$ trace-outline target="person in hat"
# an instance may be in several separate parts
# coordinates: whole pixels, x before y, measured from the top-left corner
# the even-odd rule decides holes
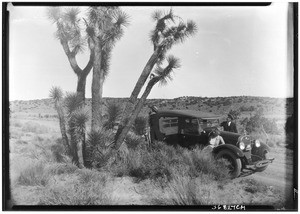
[[[235,123],[233,122],[234,118],[233,115],[229,114],[228,113],[227,121],[222,122],[221,125],[224,129],[224,131],[227,131],[237,133],[237,129]]]
[[[223,138],[222,137],[221,135],[220,137],[220,131],[217,129],[213,130],[209,133],[208,137],[209,135],[209,146],[213,148],[219,145],[224,144],[225,144],[225,142]]]

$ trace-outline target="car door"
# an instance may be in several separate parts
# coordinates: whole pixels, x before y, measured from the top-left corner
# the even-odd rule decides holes
[[[180,125],[179,144],[183,147],[190,148],[194,146],[200,142],[201,137],[200,133],[201,131],[199,128],[198,118],[185,117],[181,117],[179,120]]]
[[[179,130],[178,123],[178,117],[173,116],[171,117],[160,117],[159,120],[159,130],[164,136],[164,137],[163,141],[170,145],[177,145],[179,140],[178,139]]]

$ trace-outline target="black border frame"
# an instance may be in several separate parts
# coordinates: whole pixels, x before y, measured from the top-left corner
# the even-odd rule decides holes
[[[9,2],[2,2],[2,128],[2,182],[3,180],[2,187],[2,203],[3,205],[2,210],[6,211],[10,210],[11,211],[214,211],[212,206],[147,206],[143,205],[125,206],[40,206],[24,206],[18,205],[12,206],[10,191],[9,166],[9,116],[10,112],[9,107],[9,26],[9,13],[7,10],[7,6]],[[11,2],[15,6],[112,6],[169,6],[220,6],[224,7],[231,6],[255,6],[260,7],[269,6],[272,2],[173,2],[175,3],[167,2],[73,2],[75,3],[67,2]],[[279,210],[282,211],[298,211],[298,144],[297,146],[298,139],[298,74],[298,2],[293,2],[293,37],[294,43],[293,47],[294,81],[294,118],[296,123],[294,127],[294,151],[296,151],[294,157],[294,179],[295,201],[293,210]],[[277,211],[271,206],[263,206],[246,205],[246,211]]]

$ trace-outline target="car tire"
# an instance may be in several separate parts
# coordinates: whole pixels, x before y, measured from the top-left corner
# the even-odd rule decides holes
[[[254,171],[259,172],[261,172],[265,170],[267,170],[265,169],[269,166],[263,166],[265,167],[258,168]],[[268,153],[266,150],[263,155],[263,159],[261,160],[265,160],[268,159]]]
[[[229,163],[228,167],[230,171],[230,174],[231,178],[235,178],[239,176],[241,172],[242,166],[241,159],[236,155],[232,152],[228,150],[222,150],[216,154],[216,159],[222,159],[220,158],[226,159]]]

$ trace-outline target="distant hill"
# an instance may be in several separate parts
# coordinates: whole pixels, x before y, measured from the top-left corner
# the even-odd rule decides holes
[[[161,109],[184,109],[197,110],[206,112],[210,112],[221,115],[226,115],[231,110],[238,110],[241,112],[241,116],[249,116],[259,109],[262,109],[264,115],[275,118],[293,114],[294,98],[278,98],[246,96],[222,97],[187,97],[180,97],[172,99],[148,99],[145,104],[144,108],[142,110],[141,115],[146,115],[149,110],[148,107],[154,105]],[[56,113],[54,109],[54,105],[52,99],[39,99],[41,100],[18,101],[10,101],[10,109],[12,113],[43,117],[55,117]],[[125,105],[128,99],[129,98],[104,98],[103,101],[105,105],[109,102],[116,102],[121,105]],[[91,102],[91,98],[86,100],[87,109],[90,110]]]

